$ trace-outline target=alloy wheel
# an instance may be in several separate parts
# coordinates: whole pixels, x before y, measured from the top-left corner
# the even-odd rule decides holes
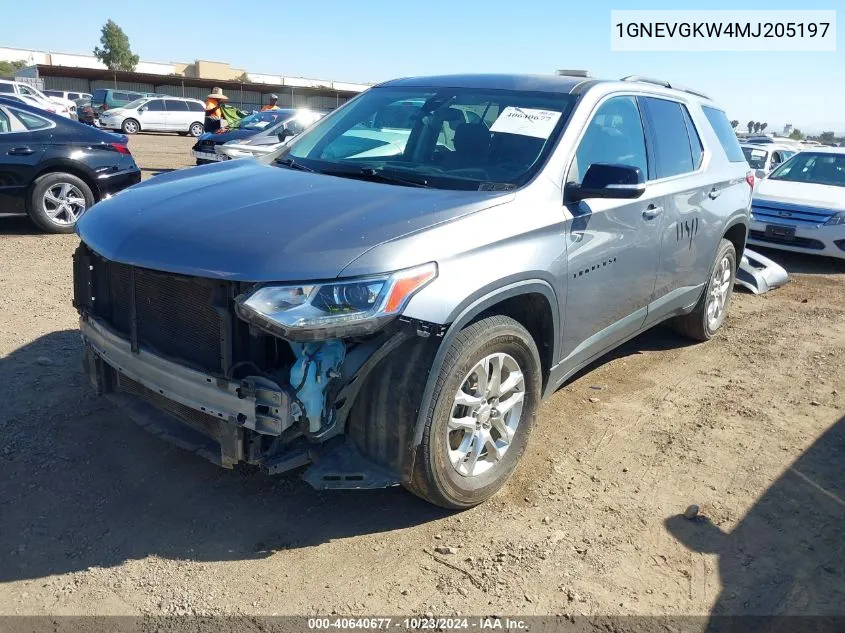
[[[462,476],[473,477],[481,475],[496,467],[504,457],[512,442],[521,418],[525,393],[525,381],[521,368],[513,357],[504,353],[495,353],[482,358],[466,375],[455,397],[447,426],[446,441],[449,460],[457,472]]]
[[[81,191],[74,185],[70,183],[56,183],[47,189],[43,197],[43,206],[45,214],[55,223],[61,225],[73,225],[86,210],[86,200]]]
[[[725,316],[725,310],[731,284],[731,262],[728,256],[724,256],[716,267],[713,274],[713,279],[711,280],[706,310],[708,327],[711,331],[715,331],[721,324]]]

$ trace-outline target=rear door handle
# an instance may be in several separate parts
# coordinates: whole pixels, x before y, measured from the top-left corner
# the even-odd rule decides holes
[[[709,199],[714,199],[718,198],[721,193],[721,191],[715,188],[715,187],[713,188],[712,188],[708,195]]]
[[[644,219],[649,220],[653,219],[662,214],[663,208],[652,204],[647,207],[642,213]]]
[[[6,154],[16,156],[22,156],[34,154],[34,150],[29,147],[22,146],[20,147],[15,147],[10,149]]]

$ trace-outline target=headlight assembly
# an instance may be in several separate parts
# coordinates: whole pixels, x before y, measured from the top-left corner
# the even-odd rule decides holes
[[[837,225],[845,225],[845,212],[838,212],[832,216],[827,220],[826,225],[830,226]]]
[[[374,277],[333,281],[324,283],[289,285],[265,284],[238,298],[236,308],[237,316],[258,327],[289,340],[316,340],[369,334],[377,331],[401,313],[410,298],[437,276],[437,265],[433,262],[413,268]]]

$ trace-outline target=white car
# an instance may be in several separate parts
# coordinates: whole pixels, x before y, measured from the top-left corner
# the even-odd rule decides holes
[[[99,126],[106,129],[119,130],[126,134],[133,134],[143,131],[159,131],[188,133],[195,137],[202,135],[205,112],[203,102],[196,99],[173,97],[142,97],[121,107],[103,111],[99,116]]]
[[[92,95],[89,93],[74,91],[45,90],[42,92],[47,96],[69,100],[74,102],[79,99],[84,98],[91,99]]]
[[[773,248],[845,259],[845,148],[817,148],[800,152],[792,157],[759,182],[753,196],[752,213],[748,243]]]
[[[751,168],[755,170],[755,177],[761,179],[793,155],[797,153],[797,150],[783,145],[774,144],[758,145],[746,143],[742,143],[741,147],[744,155]]]
[[[0,79],[0,95],[7,95],[11,94],[30,98],[39,103],[38,107],[68,118],[75,118],[76,104],[66,99],[47,96],[34,86],[25,83],[9,80]]]

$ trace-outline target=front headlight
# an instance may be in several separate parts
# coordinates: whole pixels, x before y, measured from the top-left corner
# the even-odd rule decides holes
[[[845,225],[845,212],[838,212],[829,218],[825,224],[829,226],[841,225]]]
[[[316,340],[369,334],[377,331],[401,313],[411,297],[437,277],[437,266],[433,262],[416,267],[375,277],[343,280],[314,284],[288,285],[264,285],[236,299],[236,311],[239,317],[260,328],[289,340]]]

